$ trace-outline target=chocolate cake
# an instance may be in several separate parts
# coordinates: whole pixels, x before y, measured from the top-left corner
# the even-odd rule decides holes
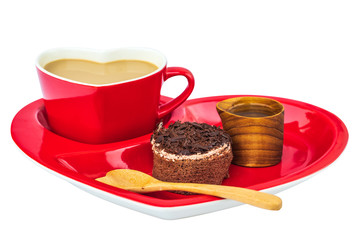
[[[224,178],[228,178],[228,172],[233,156],[231,148],[231,138],[227,133],[218,127],[212,126],[204,123],[188,122],[181,123],[179,120],[165,128],[160,124],[151,137],[151,141],[154,158],[153,172],[153,176],[159,180],[171,182],[187,182],[194,183],[221,184]]]

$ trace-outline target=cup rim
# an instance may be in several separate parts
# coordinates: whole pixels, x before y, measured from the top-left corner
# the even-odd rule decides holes
[[[60,47],[48,49],[39,54],[36,59],[35,65],[38,70],[52,77],[68,82],[75,84],[87,86],[98,87],[103,87],[116,85],[125,83],[135,81],[146,78],[157,73],[161,71],[165,68],[167,64],[167,60],[164,54],[157,50],[151,48],[141,47],[126,47],[120,48],[98,49],[87,48],[73,47]],[[146,75],[140,77],[118,82],[103,84],[98,84],[86,83],[59,76],[48,71],[40,64],[41,59],[46,55],[55,54],[62,51],[66,51],[87,53],[91,53],[95,55],[104,55],[108,54],[112,52],[121,51],[142,51],[155,54],[159,56],[162,62],[161,64],[157,65],[158,69]],[[81,57],[77,59],[83,59],[101,63],[106,63],[112,61],[95,61],[91,59],[81,58]],[[61,57],[57,59],[67,59]],[[52,61],[47,61],[47,63]]]
[[[227,113],[228,114],[238,117],[240,117],[252,119],[257,119],[272,118],[281,114],[284,112],[284,105],[282,104],[278,101],[268,97],[247,96],[246,96],[242,97],[239,97],[229,98],[221,101],[216,104],[216,108]],[[237,100],[241,100],[242,99],[257,99],[270,100],[277,104],[281,107],[280,110],[276,113],[269,116],[258,117],[246,116],[237,115],[222,107],[220,106],[223,104],[227,102],[229,102]]]

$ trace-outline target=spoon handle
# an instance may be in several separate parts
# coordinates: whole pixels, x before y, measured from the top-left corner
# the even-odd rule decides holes
[[[164,190],[177,190],[209,195],[235,200],[240,202],[261,208],[272,210],[277,210],[281,209],[282,205],[282,200],[278,197],[274,195],[266,193],[244,188],[219,185],[204,184],[186,183],[159,182],[159,189]]]

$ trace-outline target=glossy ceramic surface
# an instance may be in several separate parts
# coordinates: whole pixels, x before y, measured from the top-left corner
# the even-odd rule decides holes
[[[151,134],[125,141],[107,144],[86,144],[67,139],[56,134],[49,129],[44,112],[44,105],[43,100],[38,100],[23,108],[14,118],[11,129],[12,135],[15,142],[31,159],[53,173],[94,194],[121,205],[153,215],[169,219],[194,215],[217,210],[237,205],[229,201],[206,195],[194,195],[186,196],[168,192],[158,192],[146,194],[140,194],[118,189],[96,181],[93,179],[104,176],[110,170],[121,168],[136,169],[151,175],[152,168],[152,154],[149,141]],[[230,168],[230,178],[224,180],[223,185],[244,187],[257,190],[277,189],[271,192],[279,192],[282,187],[299,181],[326,167],[336,160],[346,146],[348,138],[348,132],[342,121],[330,112],[309,104],[288,99],[270,97],[285,105],[284,144],[282,161],[274,166],[263,168],[250,168],[233,165]],[[216,110],[217,102],[234,96],[217,96],[198,99],[188,100],[165,119],[168,124],[177,120],[203,122],[214,125],[222,125]],[[160,216],[156,214],[162,211],[172,211]],[[164,102],[169,101],[167,97],[163,97]],[[178,214],[175,218],[172,214]]]
[[[158,120],[172,111],[187,99],[194,87],[194,78],[189,70],[179,67],[166,67],[166,57],[154,50],[143,48],[123,48],[104,51],[76,48],[60,48],[46,51],[40,55],[36,65],[41,86],[49,125],[58,134],[77,141],[95,144],[113,142],[137,137],[152,132]],[[43,68],[47,63],[63,58],[72,58],[89,60],[97,62],[107,62],[122,59],[135,59],[149,61],[159,68],[152,73],[139,78],[110,84],[96,85],[78,82],[58,76],[47,71]],[[164,104],[159,104],[161,88],[163,83],[172,77],[179,75],[183,76],[187,79],[188,84],[184,91],[176,98]]]

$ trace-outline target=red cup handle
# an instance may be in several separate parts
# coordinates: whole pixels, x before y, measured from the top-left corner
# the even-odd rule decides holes
[[[194,88],[194,78],[191,72],[188,70],[184,68],[180,67],[168,67],[165,73],[165,77],[164,81],[165,81],[172,77],[180,75],[186,77],[187,81],[188,81],[188,85],[186,88],[179,96],[164,104],[159,107],[159,111],[158,118],[162,118],[168,114],[184,102],[190,95]]]

